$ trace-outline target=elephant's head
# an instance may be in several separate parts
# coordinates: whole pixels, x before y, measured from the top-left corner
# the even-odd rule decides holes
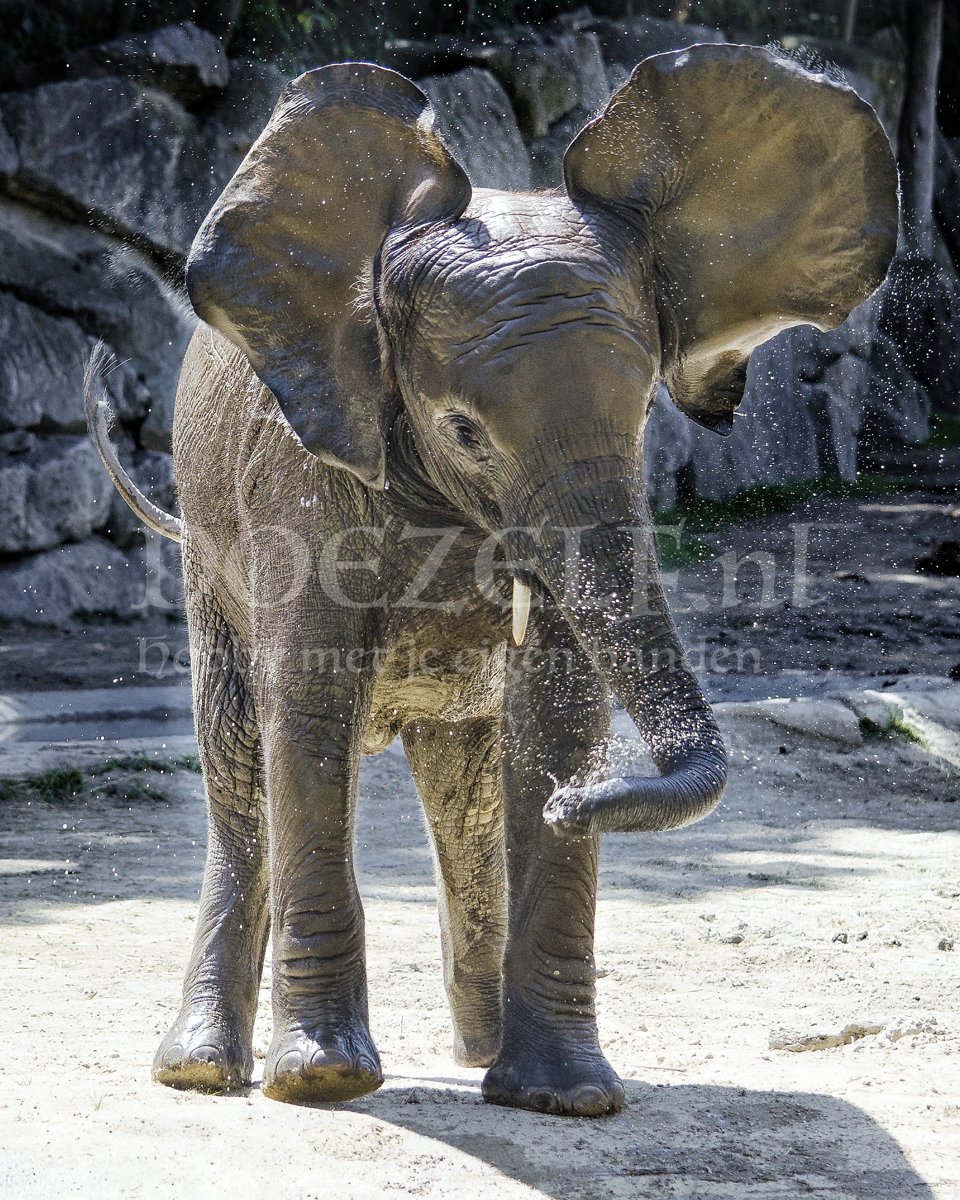
[[[873,111],[850,90],[755,47],[704,45],[646,60],[566,151],[564,193],[510,194],[472,188],[434,131],[427,99],[410,81],[373,65],[345,64],[312,71],[289,85],[266,129],[212,211],[195,242],[188,269],[189,292],[199,314],[241,348],[309,451],[376,488],[390,475],[391,430],[404,426],[433,487],[482,527],[537,529],[538,537],[513,536],[529,563],[518,571],[520,605],[530,586],[550,593],[649,741],[663,777],[561,790],[548,807],[549,820],[597,829],[661,828],[695,818],[717,801],[725,778],[723,749],[705,698],[683,658],[659,583],[639,469],[643,423],[660,378],[684,413],[721,434],[730,431],[752,349],[779,331],[800,324],[835,327],[882,282],[897,240],[897,178],[889,146]],[[570,587],[570,548],[580,568]]]

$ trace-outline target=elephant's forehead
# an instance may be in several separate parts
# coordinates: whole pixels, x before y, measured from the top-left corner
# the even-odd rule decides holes
[[[513,207],[494,214],[466,216],[434,237],[420,240],[406,256],[404,275],[415,283],[408,293],[423,334],[432,329],[442,334],[454,319],[460,325],[489,326],[503,320],[536,321],[548,314],[604,309],[630,318],[638,300],[635,289],[635,276],[623,261],[607,253],[584,223],[568,219],[559,222]]]

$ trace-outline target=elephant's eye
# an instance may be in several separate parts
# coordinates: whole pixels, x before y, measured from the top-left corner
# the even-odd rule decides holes
[[[483,438],[469,419],[461,416],[450,417],[448,424],[459,444],[466,449],[475,453],[481,450],[484,444]]]

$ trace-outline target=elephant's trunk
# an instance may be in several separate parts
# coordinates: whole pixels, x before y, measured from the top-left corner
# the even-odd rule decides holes
[[[622,461],[618,470],[604,469],[600,480],[596,463],[582,464],[589,486],[563,496],[548,487],[539,493],[537,573],[635,723],[662,775],[657,778],[627,777],[558,788],[545,807],[545,820],[559,830],[593,832],[659,831],[686,825],[706,816],[720,800],[727,779],[726,753],[711,708],[683,654],[661,584],[650,518],[631,464]]]

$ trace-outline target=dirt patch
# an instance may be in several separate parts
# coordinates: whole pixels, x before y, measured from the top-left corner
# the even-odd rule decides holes
[[[431,857],[406,764],[397,746],[364,764],[357,842],[367,927],[372,1023],[388,1079],[380,1093],[337,1108],[297,1108],[267,1101],[257,1089],[222,1099],[173,1092],[149,1082],[149,1060],[175,1010],[195,916],[206,829],[198,777],[157,745],[102,749],[101,758],[128,758],[102,771],[89,746],[76,760],[84,783],[58,798],[20,792],[4,801],[0,849],[0,1038],[6,1050],[0,1116],[0,1195],[19,1198],[260,1196],[275,1198],[412,1196],[592,1199],[791,1200],[804,1196],[866,1200],[953,1200],[960,1195],[960,996],[957,952],[946,949],[960,933],[960,845],[957,771],[928,748],[893,736],[847,742],[720,710],[734,765],[729,793],[718,814],[699,826],[665,835],[605,839],[597,940],[602,1043],[627,1084],[628,1110],[601,1121],[547,1118],[482,1105],[478,1072],[454,1067],[442,984]],[[263,990],[256,1042],[261,1055],[269,1037],[269,976]],[[60,751],[60,769],[71,769],[70,751]],[[636,758],[623,741],[616,753]]]

